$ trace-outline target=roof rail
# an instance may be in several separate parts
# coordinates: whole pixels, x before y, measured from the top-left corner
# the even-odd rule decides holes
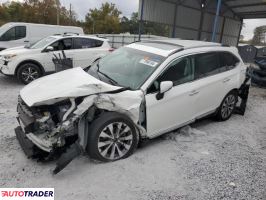
[[[142,41],[137,41],[135,42],[149,43],[163,44],[179,47],[184,47],[181,45],[176,44],[169,42],[165,41],[161,41],[160,39],[160,41],[156,40],[144,40]]]
[[[167,56],[170,56],[174,54],[182,51],[185,50],[197,48],[208,47],[217,47],[222,46],[224,45],[218,43],[216,44],[212,44],[199,46],[185,47],[187,48],[183,47],[174,51]]]
[[[79,33],[69,32],[64,32],[63,36],[64,34],[64,36],[73,35],[79,35]]]

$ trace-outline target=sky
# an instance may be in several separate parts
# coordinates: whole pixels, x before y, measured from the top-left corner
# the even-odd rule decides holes
[[[68,8],[69,8],[71,2],[73,8],[76,12],[79,19],[84,19],[85,16],[89,9],[98,8],[100,7],[102,3],[107,2],[114,3],[122,13],[122,15],[127,16],[125,17],[130,17],[132,12],[134,12],[138,11],[138,6],[139,0],[60,0],[61,4]],[[255,28],[262,25],[266,25],[266,19],[254,19],[250,20],[244,20],[245,27],[242,30],[242,34],[246,40],[251,39],[252,39],[253,35],[253,32]],[[6,0],[0,0],[0,3],[8,1]],[[16,0],[19,1],[24,1],[22,0]]]

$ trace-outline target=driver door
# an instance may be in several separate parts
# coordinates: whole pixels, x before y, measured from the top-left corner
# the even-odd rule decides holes
[[[186,57],[173,61],[161,75],[154,81],[152,85],[148,88],[146,97],[147,132],[149,137],[155,137],[161,134],[175,129],[182,126],[189,122],[194,120],[195,116],[195,109],[194,109],[196,101],[195,100],[197,93],[194,91],[195,85],[193,81],[194,77],[194,68],[191,61],[190,57]],[[165,93],[163,98],[159,100],[156,97],[159,91],[159,86],[161,81],[173,81],[173,88]]]
[[[50,45],[51,46],[54,48],[54,51],[47,52],[43,52],[42,55],[43,60],[46,72],[54,72],[55,70],[55,65],[53,62],[54,55],[56,55],[60,60],[60,58],[63,59],[63,56],[62,51],[64,51],[66,57],[69,58],[74,59],[74,54],[75,50],[73,48],[72,38],[66,38],[57,41]]]

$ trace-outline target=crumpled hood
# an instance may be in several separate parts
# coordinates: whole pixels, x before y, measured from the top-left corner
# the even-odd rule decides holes
[[[50,75],[36,80],[26,86],[20,91],[20,95],[24,102],[29,106],[48,105],[73,97],[87,96],[90,95],[95,94],[112,91],[120,89],[121,87],[114,86],[101,81],[97,79],[85,72],[82,68],[78,67],[79,68],[74,68]]]

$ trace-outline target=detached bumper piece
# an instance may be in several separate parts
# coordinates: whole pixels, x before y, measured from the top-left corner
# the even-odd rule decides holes
[[[70,146],[65,153],[63,153],[56,164],[56,168],[53,170],[53,174],[56,174],[63,170],[72,160],[82,154],[82,149],[80,145],[76,142]]]
[[[239,96],[241,100],[240,105],[235,108],[234,112],[235,114],[244,115],[246,110],[246,105],[248,100],[250,85],[250,77],[248,74],[244,82],[241,86],[239,90],[239,92],[238,96]]]
[[[22,148],[22,149],[28,158],[32,158],[43,159],[43,158],[48,156],[48,153],[45,152],[41,150],[37,147],[27,138],[26,134],[25,134],[20,126],[19,125],[16,129],[15,127],[15,133],[20,145]]]

